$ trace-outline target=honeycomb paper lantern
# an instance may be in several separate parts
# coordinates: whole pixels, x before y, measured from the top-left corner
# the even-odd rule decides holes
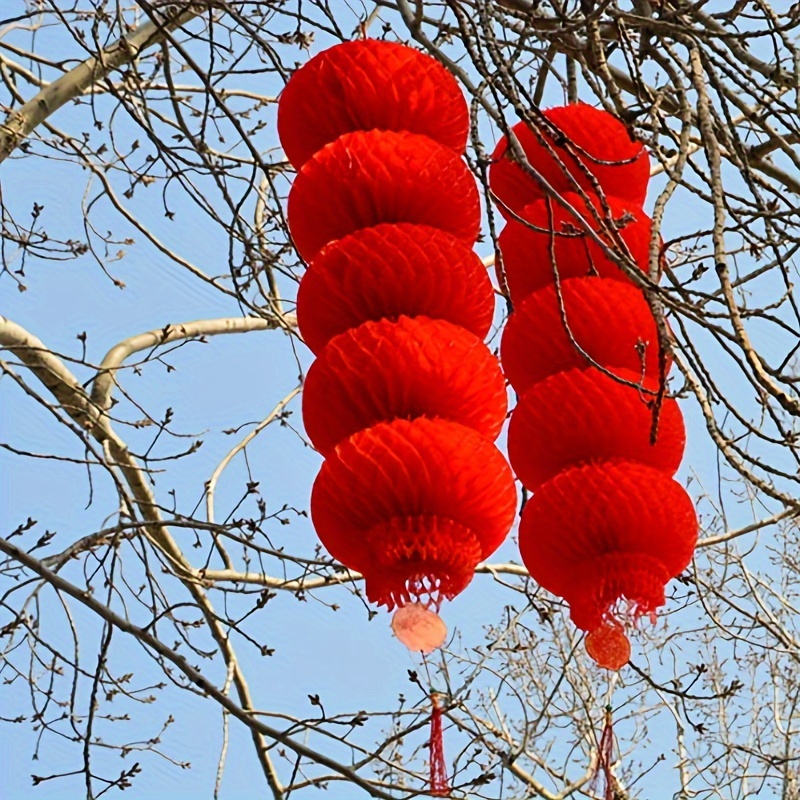
[[[520,397],[509,424],[508,447],[511,463],[522,483],[534,493],[521,518],[519,541],[524,563],[535,580],[568,603],[574,624],[586,631],[586,651],[601,667],[620,669],[632,653],[625,628],[643,615],[652,616],[665,601],[665,585],[688,565],[697,537],[697,523],[691,499],[672,477],[679,466],[685,442],[682,414],[663,384],[671,364],[669,353],[662,352],[656,322],[643,294],[623,268],[538,181],[510,159],[505,139],[496,148],[488,182],[508,220],[497,241],[513,310],[502,335],[501,348],[502,367]],[[621,122],[608,113],[579,104],[544,112],[554,129],[539,136],[524,123],[513,128],[531,165],[609,247],[626,258],[628,266],[648,272],[652,222],[642,208],[649,175],[648,157]]]
[[[629,282],[629,277],[583,229],[573,215],[555,200],[542,198],[526,206],[519,214],[532,228],[516,221],[508,223],[497,238],[511,299],[517,304],[533,292],[554,282],[554,263],[561,280],[576,277],[595,276]],[[611,197],[607,199],[610,214],[628,251],[626,255],[639,269],[648,270],[651,230],[651,220],[642,210],[631,210],[631,203]],[[564,193],[563,198],[578,211],[593,230],[598,231],[601,227],[581,197],[572,193]],[[624,254],[609,232],[602,232],[601,237],[607,246]],[[600,201],[595,196],[594,204],[601,219],[605,218]]]
[[[561,283],[561,297],[566,324],[562,317],[562,306],[555,286],[551,285],[533,293],[518,306],[508,320],[501,343],[501,359],[504,371],[512,386],[521,393],[548,376],[568,369],[589,367],[591,363],[586,356],[607,369],[622,368],[656,379],[659,374],[659,345],[657,328],[651,311],[640,290],[632,285],[598,278],[572,278]]]
[[[394,320],[403,315],[442,319],[464,328],[482,340],[491,328],[495,302],[492,287],[484,265],[468,244],[448,233],[425,225],[397,224],[382,224],[360,230],[325,246],[313,260],[299,286],[297,304],[298,325],[309,348],[317,355],[331,338],[365,322],[386,319]]]
[[[473,577],[475,564],[492,554],[506,536],[514,517],[517,501],[510,469],[499,450],[478,432],[454,422],[419,418],[410,421],[398,419],[362,430],[339,444],[323,465],[312,492],[311,510],[317,533],[330,555],[365,574],[368,600],[390,608],[424,597],[435,607],[462,591]]]
[[[618,611],[617,604],[622,597],[636,615],[649,614],[664,604],[664,585],[688,566],[697,540],[697,521],[692,501],[683,488],[663,471],[632,462],[615,462],[580,466],[566,470],[539,487],[525,508],[520,525],[520,546],[523,559],[533,578],[543,587],[567,600],[573,622],[582,630],[593,630]]]
[[[344,134],[315,154],[299,171],[289,194],[287,216],[295,247],[305,260],[310,260],[328,243],[360,229],[384,223],[419,223],[444,230],[472,245],[476,240],[480,229],[480,206],[477,185],[466,164],[452,150],[424,136],[412,133],[371,130]]]
[[[498,362],[481,340],[465,329],[441,320],[401,317],[396,322],[385,320],[365,323],[338,336],[329,342],[308,372],[303,393],[303,413],[309,438],[321,453],[328,456],[335,445],[365,427],[399,418],[411,419],[421,416],[455,421],[474,429],[491,441],[499,435],[507,410],[506,386]]]
[[[319,53],[294,74],[281,95],[278,111],[278,132],[288,159],[298,169],[323,147],[346,133],[376,129],[422,134],[461,154],[465,148],[469,126],[468,110],[462,94],[453,76],[433,58],[404,45],[367,39],[347,42]]]
[[[509,460],[518,478],[528,488],[534,490],[563,470],[578,464],[630,460],[664,471],[670,476],[678,470],[685,446],[685,433],[682,415],[675,399],[665,398],[661,401],[655,442],[650,443],[654,418],[653,411],[657,381],[646,382],[651,393],[619,382],[594,368],[559,372],[533,385],[519,400],[509,426],[508,441]],[[633,385],[639,383],[640,376],[629,370],[617,369],[614,374]]]
[[[605,111],[583,104],[552,108],[544,112],[544,117],[557,132],[556,138],[542,126],[542,134],[550,149],[544,145],[526,123],[520,122],[512,128],[531,166],[559,193],[575,191],[574,181],[586,191],[595,192],[595,188],[584,170],[591,172],[604,194],[632,202],[636,208],[641,208],[645,199],[649,177],[649,159],[642,144],[633,140],[622,122]],[[504,136],[495,148],[489,172],[490,189],[503,204],[518,214],[526,205],[546,195],[544,188],[518,164],[511,159],[507,141]],[[503,207],[499,206],[502,213],[507,214]]]
[[[482,340],[492,324],[495,297],[484,266],[471,249],[480,232],[480,204],[476,183],[462,157],[468,129],[468,107],[452,77],[429,57],[403,46],[374,41],[341,44],[312,59],[291,78],[279,101],[279,132],[285,151],[299,171],[289,194],[287,217],[295,248],[310,263],[298,290],[297,315],[300,332],[317,357],[306,378],[302,415],[309,438],[326,458],[312,490],[312,520],[323,544],[341,563],[364,574],[368,599],[381,605],[410,607],[395,620],[394,631],[408,645],[429,648],[445,628],[424,611],[457,594],[470,580],[476,565],[502,542],[513,520],[516,492],[510,467],[492,442],[505,421],[506,385],[497,361]],[[442,790],[440,763],[436,769],[436,791]]]
[[[409,48],[380,41],[338,44],[294,74],[279,100],[279,134],[288,158],[299,169],[288,198],[287,220],[296,250],[311,266],[300,285],[297,313],[301,333],[319,358],[308,373],[302,413],[308,434],[326,458],[312,489],[311,516],[318,536],[331,555],[364,576],[368,600],[397,610],[392,626],[396,636],[409,647],[427,652],[445,643],[446,627],[435,613],[443,599],[451,599],[467,586],[479,561],[491,554],[507,535],[515,514],[516,491],[510,467],[492,442],[502,425],[506,406],[505,385],[495,358],[481,340],[491,323],[494,297],[484,269],[469,250],[480,234],[480,204],[476,182],[461,157],[468,127],[468,108],[452,77],[431,59]],[[450,795],[442,746],[442,711],[434,698],[430,747],[430,794]]]

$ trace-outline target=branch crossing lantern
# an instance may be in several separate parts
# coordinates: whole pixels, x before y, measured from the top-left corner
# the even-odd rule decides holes
[[[494,443],[507,413],[505,382],[496,358],[483,342],[493,319],[494,294],[484,266],[472,249],[481,228],[477,185],[462,157],[469,128],[468,107],[453,77],[435,60],[409,47],[366,39],[340,44],[314,57],[291,77],[279,101],[278,126],[283,149],[298,172],[288,199],[288,223],[297,250],[309,266],[298,291],[297,312],[300,333],[317,358],[308,372],[303,395],[303,417],[308,437],[326,459],[312,489],[311,510],[315,529],[331,556],[364,575],[368,600],[398,610],[392,623],[396,634],[413,650],[429,651],[442,644],[447,631],[434,612],[468,585],[479,562],[489,556],[507,536],[515,514],[516,495],[512,471]]]
[[[533,494],[522,515],[519,535],[522,558],[533,579],[568,602],[573,623],[588,633],[585,646],[599,665],[617,670],[630,659],[630,645],[623,626],[665,604],[665,584],[689,564],[698,534],[694,504],[673,477],[683,456],[685,437],[682,415],[675,400],[665,396],[665,379],[672,362],[660,345],[656,321],[643,293],[609,255],[609,248],[624,253],[628,266],[648,272],[652,222],[642,209],[649,177],[648,159],[642,144],[632,141],[623,123],[604,111],[580,104],[546,110],[541,135],[522,122],[512,129],[530,165],[563,201],[546,194],[541,184],[513,158],[505,136],[494,153],[488,180],[507,222],[497,241],[513,309],[501,340],[501,360],[507,378],[520,396],[508,430],[509,459],[519,479]],[[564,203],[568,203],[590,226],[598,240],[588,234]]]

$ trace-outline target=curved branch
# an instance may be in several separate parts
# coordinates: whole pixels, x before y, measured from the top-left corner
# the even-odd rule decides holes
[[[239,706],[204,676],[201,672],[190,665],[188,661],[151,634],[119,615],[97,600],[86,590],[81,589],[45,567],[38,559],[4,539],[0,537],[0,551],[36,574],[54,588],[74,598],[117,629],[133,636],[145,646],[169,661],[195,685],[260,737],[266,737],[282,744],[301,756],[320,764],[343,776],[349,781],[363,789],[371,796],[393,800],[396,795],[382,791],[352,770],[305,745],[279,730],[267,725],[256,718],[253,713]]]
[[[294,327],[296,323],[294,315],[287,315],[281,319],[274,317],[265,318],[253,317],[208,319],[170,325],[133,336],[122,341],[109,350],[101,363],[93,385],[91,400],[96,407],[104,411],[110,408],[116,370],[133,354],[173,342],[197,337],[276,329],[280,327],[289,328]]]
[[[11,112],[0,126],[0,164],[4,161],[37,127],[62,106],[80,96],[94,85],[103,80],[114,70],[137,59],[141,52],[166,40],[168,34],[190,21],[202,11],[200,4],[192,4],[159,24],[149,21],[103,50],[96,56],[92,56],[44,88],[36,95],[19,108]]]
[[[242,671],[232,644],[211,603],[199,584],[198,573],[186,558],[169,531],[143,469],[114,430],[108,417],[103,414],[63,363],[37,338],[18,325],[0,316],[0,345],[15,353],[37,376],[53,395],[67,414],[107,448],[108,453],[121,470],[133,496],[137,509],[146,523],[145,532],[150,540],[165,557],[205,617],[210,632],[220,651],[227,666],[233,669],[234,681],[241,706],[238,714],[248,716],[254,709],[248,684]],[[251,725],[251,732],[256,752],[273,796],[277,800],[283,796],[283,790],[268,752],[268,746],[263,734]]]

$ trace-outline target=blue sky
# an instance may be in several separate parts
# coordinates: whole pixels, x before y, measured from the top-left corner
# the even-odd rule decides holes
[[[31,257],[26,267],[27,292],[19,292],[6,276],[0,277],[2,313],[40,337],[47,346],[76,359],[82,351],[76,335],[86,332],[88,360],[96,364],[113,344],[133,334],[188,320],[239,315],[237,304],[178,269],[102,202],[92,211],[95,228],[136,240],[109,269],[127,288],[115,287],[88,255],[58,264]],[[305,603],[283,593],[252,619],[249,631],[277,652],[265,659],[244,643],[238,646],[258,706],[274,712],[314,716],[307,695],[319,694],[329,714],[395,706],[400,692],[415,702],[418,697],[406,673],[420,663],[390,636],[386,613],[369,622],[364,604],[344,588],[319,593],[320,600],[342,606],[337,612],[311,597]],[[176,413],[172,429],[204,441],[202,448],[158,477],[158,498],[166,505],[173,490],[181,509],[191,508],[202,499],[204,482],[236,439],[221,432],[243,422],[259,420],[297,384],[297,362],[287,335],[274,331],[215,338],[206,344],[192,343],[166,357],[174,372],[157,363],[124,378],[124,386],[155,417],[171,406]],[[38,520],[36,532],[57,531],[51,552],[100,527],[116,507],[114,489],[104,477],[95,481],[92,505],[85,473],[80,467],[51,460],[17,458],[0,449],[0,521],[9,532],[30,515]],[[131,737],[151,738],[170,713],[178,719],[164,738],[165,750],[192,762],[190,773],[149,755],[141,757],[146,770],[124,797],[210,797],[221,739],[220,710],[186,693],[167,688],[152,705],[132,707],[133,721],[120,724]],[[82,237],[81,204],[88,178],[74,167],[36,158],[7,160],[0,171],[4,199],[14,214],[23,219],[35,201],[44,206],[40,222],[52,237]],[[286,504],[304,510],[320,458],[288,428],[273,425],[248,450],[249,465],[270,511]],[[225,271],[228,241],[176,193],[173,222],[164,217],[157,188],[138,192],[130,206],[180,254],[212,273]],[[31,761],[36,736],[26,725],[0,727],[0,763],[4,774],[1,800],[32,797],[29,775],[76,768],[77,745],[49,736],[40,762]],[[77,440],[5,379],[0,382],[0,418],[5,438],[18,448],[82,457]],[[481,640],[482,627],[498,619],[503,606],[520,598],[480,575],[469,589],[446,609],[446,622],[463,636],[464,650]],[[233,724],[222,797],[238,800],[263,794],[247,732]],[[716,458],[695,405],[684,401],[690,439],[680,478],[696,473],[713,487]],[[159,675],[134,641],[116,633],[113,661],[120,672],[131,665],[141,686]],[[289,527],[274,523],[270,532],[292,551],[311,554],[316,540],[307,518],[293,518]],[[667,212],[665,234],[676,235],[697,228],[697,216],[707,209],[681,197]],[[238,502],[247,475],[241,458],[224,475],[216,502],[221,516]],[[44,623],[54,641],[69,647],[63,614],[52,594],[42,599]],[[83,792],[81,777],[48,783],[39,793],[55,800],[74,798]],[[2,716],[30,713],[27,698],[20,686],[3,687]],[[97,631],[81,611],[75,613],[88,666],[98,647]],[[53,122],[74,132],[86,127],[87,107],[64,107]],[[276,146],[273,105],[264,111],[268,124],[256,143],[266,152]],[[135,760],[108,753],[97,758],[107,771],[119,769]],[[118,145],[142,135],[121,118],[116,131]],[[748,513],[729,498],[730,526],[749,523]],[[496,555],[496,561],[519,560],[511,537]],[[132,445],[149,441],[153,431],[123,430]],[[341,800],[363,796],[358,791],[337,784],[334,795]],[[189,438],[164,443],[163,454],[185,448]],[[176,532],[192,558],[193,533]],[[70,45],[55,38],[43,42],[59,52]],[[63,573],[79,584],[83,573],[74,566]],[[636,657],[648,643],[643,636],[633,644]],[[133,408],[124,402],[118,409],[134,420]],[[299,427],[299,404],[296,400],[291,423]],[[301,363],[309,364],[309,354],[300,348]],[[784,342],[767,340],[777,353]],[[78,378],[87,379],[91,373],[78,368]],[[113,737],[114,725],[103,732]]]

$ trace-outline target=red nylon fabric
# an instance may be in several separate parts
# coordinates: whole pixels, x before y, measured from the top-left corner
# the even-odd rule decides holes
[[[409,133],[372,130],[345,134],[316,153],[300,170],[289,193],[287,213],[291,233],[297,251],[308,262],[327,244],[360,229],[384,223],[419,223],[444,230],[472,245],[480,232],[480,207],[477,185],[465,163],[450,149],[424,136]]]
[[[491,329],[495,302],[487,271],[480,259],[465,242],[446,232],[424,225],[398,224],[382,224],[355,232],[324,247],[316,257],[300,283],[297,300],[298,327],[307,345],[316,355],[335,336],[368,321],[383,319],[395,320],[403,314],[445,320],[466,329],[482,340]]]
[[[581,188],[590,192],[596,192],[590,179],[581,168],[581,163],[595,177],[604,194],[633,202],[636,208],[641,208],[645,199],[649,177],[649,159],[642,144],[632,140],[623,122],[606,112],[581,103],[574,105],[552,108],[544,112],[544,117],[560,134],[557,139],[542,126],[543,137],[554,151],[549,151],[524,121],[511,127],[530,163],[557,193],[575,191],[575,186],[563,172],[560,163]],[[546,195],[543,187],[510,158],[507,140],[503,137],[493,152],[489,175],[490,187],[499,200],[518,214],[525,206]],[[564,147],[566,141],[574,148],[575,156]],[[499,210],[508,217],[508,212],[500,205]]]
[[[533,578],[546,589],[565,598],[570,605],[572,621],[582,630],[593,630],[614,613],[617,601],[624,596],[637,614],[647,614],[664,604],[664,584],[688,566],[697,538],[697,521],[692,501],[681,486],[664,472],[631,462],[586,465],[566,470],[538,488],[524,510],[520,524],[520,546],[523,559]]]
[[[675,399],[663,398],[658,418],[656,442],[652,445],[653,409],[658,382],[649,380],[645,385],[653,394],[621,383],[594,368],[576,369],[557,373],[535,384],[520,398],[509,425],[508,450],[510,463],[519,480],[533,491],[563,470],[579,464],[627,460],[647,465],[672,476],[678,468],[685,448],[685,433],[682,415]],[[615,369],[616,376],[634,384],[640,383],[640,375],[629,370]]]
[[[469,126],[468,110],[462,94],[453,76],[432,57],[411,48],[395,43],[366,39],[342,43],[319,53],[293,74],[280,96],[277,121],[279,135],[290,163],[298,169],[319,150],[345,133],[376,129],[423,134],[461,155],[465,149]]]
[[[517,304],[533,292],[554,282],[554,262],[557,267],[560,280],[593,275],[605,278],[629,282],[629,277],[580,226],[580,222],[567,210],[554,200],[542,198],[526,206],[519,215],[527,222],[535,226],[536,230],[516,221],[508,223],[497,238],[511,299]],[[635,208],[631,202],[609,197],[607,202],[612,220],[617,224],[620,237],[627,247],[633,264],[646,271],[648,267],[651,230],[651,220],[644,212]],[[595,231],[600,231],[601,227],[582,197],[573,193],[564,193],[562,198],[572,205]],[[617,251],[623,252],[608,231],[599,234],[607,245]],[[593,196],[593,204],[601,218],[605,218],[602,205],[597,197]]]
[[[515,518],[516,494],[510,468],[496,447],[475,431],[455,422],[420,418],[410,421],[399,419],[363,430],[339,444],[323,465],[312,489],[311,514],[320,539],[332,557],[366,574],[366,590],[371,601],[390,607],[407,602],[407,585],[431,581],[433,603],[461,591],[472,576],[476,562],[489,556],[501,543]],[[385,562],[387,552],[398,571],[392,573]]]
[[[342,334],[329,342],[308,372],[303,393],[303,414],[307,435],[320,452],[327,456],[336,444],[365,427],[398,418],[411,419],[421,416],[451,420],[472,428],[491,441],[498,437],[508,408],[505,381],[497,360],[479,338],[464,329],[444,321],[418,317],[412,319],[402,316],[395,322],[385,320],[370,322]]]
[[[579,350],[577,345],[594,361],[613,372],[615,368],[623,368],[657,380],[659,373],[659,345],[656,325],[649,307],[640,290],[622,282],[591,277],[568,279],[561,284],[561,297],[570,337],[561,314],[561,306],[555,286],[548,286],[528,296],[509,318],[501,343],[501,358],[503,369],[511,384],[520,394],[548,376],[568,369],[589,367],[591,363]]]

